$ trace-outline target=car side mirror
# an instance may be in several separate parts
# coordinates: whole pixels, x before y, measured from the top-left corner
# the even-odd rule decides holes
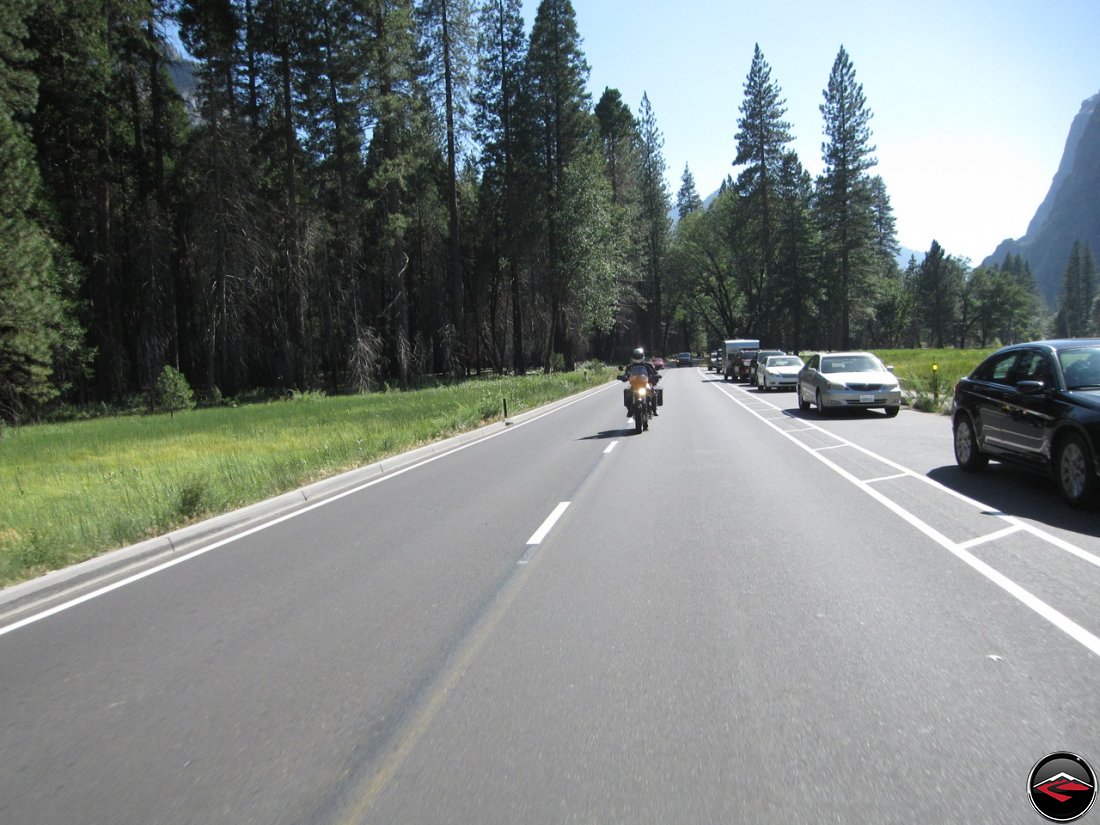
[[[1046,389],[1046,385],[1043,381],[1033,380],[1026,380],[1016,383],[1016,389],[1020,392],[1026,394],[1036,394],[1041,392]]]
[[[893,365],[886,365],[886,370],[891,373],[894,373],[894,369],[895,369]]]

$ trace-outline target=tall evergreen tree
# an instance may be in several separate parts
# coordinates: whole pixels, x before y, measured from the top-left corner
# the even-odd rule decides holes
[[[1062,337],[1083,337],[1093,334],[1092,319],[1092,310],[1097,294],[1096,273],[1089,247],[1075,241],[1063,275],[1061,290],[1061,305],[1056,318],[1056,333]]]
[[[681,180],[681,186],[677,194],[676,205],[678,218],[683,218],[703,208],[703,202],[698,193],[693,175],[688,164],[685,165]]]
[[[511,321],[512,370],[517,376],[526,372],[523,272],[521,265],[520,170],[522,156],[518,115],[526,50],[520,0],[488,0],[482,8],[479,20],[478,78],[473,100],[475,130],[481,146],[482,194],[489,201],[483,210],[487,226],[485,230],[490,239],[488,258],[493,269],[502,265],[506,271],[512,310]]]
[[[78,349],[79,330],[70,316],[71,300],[66,291],[67,258],[51,237],[46,220],[39,174],[35,163],[34,146],[26,127],[37,98],[35,77],[26,67],[34,56],[23,46],[29,34],[26,25],[33,4],[27,0],[17,0],[0,8],[0,422],[16,423],[64,390],[56,367],[67,349]]]
[[[872,208],[872,187],[866,172],[878,162],[872,156],[870,121],[872,116],[849,56],[842,45],[834,62],[821,107],[826,141],[822,146],[825,169],[819,185],[819,197],[826,265],[831,279],[840,320],[839,345],[846,349],[852,346],[852,321],[856,296],[864,293],[874,270],[875,218]]]
[[[274,384],[267,356],[272,350],[267,330],[273,327],[269,261],[273,229],[266,204],[261,199],[262,164],[258,162],[259,96],[251,84],[258,75],[245,69],[254,63],[252,50],[244,48],[253,24],[250,10],[228,0],[182,0],[178,10],[181,42],[198,60],[198,108],[202,118],[193,131],[180,169],[185,201],[181,218],[181,246],[189,308],[181,324],[189,332],[182,360],[205,391],[235,394],[244,386]]]
[[[603,357],[613,360],[621,355],[627,340],[632,348],[637,345],[638,330],[645,327],[641,282],[645,268],[642,263],[645,256],[645,231],[642,218],[642,174],[639,123],[617,89],[606,88],[595,108],[605,175],[609,181],[616,220],[621,224],[619,231],[625,246],[625,265],[631,272],[628,294],[623,296],[620,317],[611,337],[603,344]]]
[[[177,348],[173,230],[176,222],[169,194],[168,177],[185,123],[182,104],[170,89],[165,66],[160,4],[142,0],[121,0],[107,4],[87,1],[40,0],[30,21],[28,41],[36,53],[32,66],[39,82],[39,101],[31,121],[46,193],[57,212],[58,239],[68,246],[83,272],[89,342],[96,350],[96,391],[100,398],[115,398],[132,389],[149,386],[166,362],[175,358]]]
[[[409,193],[406,186],[413,176],[414,168],[425,160],[423,145],[416,142],[418,136],[423,137],[424,99],[418,96],[420,71],[411,0],[373,0],[368,18],[371,89],[368,99],[375,122],[368,169],[370,190],[377,198],[377,214],[381,257],[384,262],[382,270],[392,359],[402,386],[408,385],[412,367],[413,343],[411,333],[408,276]]]
[[[435,78],[442,78],[442,117],[445,133],[447,168],[447,205],[449,217],[447,243],[447,285],[450,301],[450,321],[460,338],[465,338],[463,248],[459,212],[458,177],[459,151],[464,139],[467,104],[471,91],[471,68],[475,46],[474,42],[473,13],[470,0],[424,0],[420,6],[421,30],[429,43],[430,63]]]
[[[613,202],[622,205],[635,203],[638,197],[639,143],[638,122],[616,89],[606,88],[595,108],[601,148],[605,163],[605,173],[611,183]]]
[[[819,286],[814,277],[817,251],[817,235],[812,218],[812,181],[794,152],[786,152],[781,166],[776,189],[778,206],[776,226],[778,239],[776,268],[778,273],[776,317],[767,334],[774,336],[773,340],[793,352],[799,352],[807,342],[811,323],[812,309],[817,303],[816,299]]]
[[[643,93],[640,109],[639,127],[640,135],[640,201],[644,243],[643,248],[643,261],[646,275],[644,290],[650,322],[647,338],[651,346],[659,350],[665,350],[669,318],[665,312],[663,288],[664,267],[671,224],[669,215],[670,199],[665,178],[666,166],[663,155],[663,136],[658,127],[655,115],[647,95]]]
[[[963,284],[963,271],[959,263],[945,252],[938,242],[934,241],[918,269],[917,282],[917,301],[921,309],[920,316],[927,333],[927,341],[932,347],[941,348],[952,343],[958,317],[958,305]]]
[[[748,236],[741,239],[742,249],[741,279],[749,316],[754,319],[767,316],[774,301],[775,236],[776,188],[787,145],[792,139],[790,125],[785,119],[786,103],[759,46],[756,45],[752,62],[745,84],[736,137],[737,147],[734,166],[745,166],[738,176],[737,188],[748,209],[744,216],[743,230]]]
[[[563,260],[562,233],[558,223],[561,212],[563,182],[568,165],[580,154],[591,150],[593,129],[587,85],[589,69],[582,50],[573,7],[569,0],[541,0],[532,29],[526,67],[527,86],[530,99],[534,131],[538,136],[538,159],[539,179],[536,197],[544,210],[539,242],[545,259],[542,275],[549,312],[549,345],[544,352],[544,362],[549,367],[553,353],[560,353],[567,368],[573,364],[573,344],[567,309],[569,298]]]

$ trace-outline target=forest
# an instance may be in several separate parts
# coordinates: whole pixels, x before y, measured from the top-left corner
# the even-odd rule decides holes
[[[793,150],[783,94],[759,45],[748,62],[735,135],[729,135],[731,174],[705,206],[687,165],[673,194],[656,113],[645,95],[635,108],[609,87],[595,101],[570,0],[542,0],[529,28],[515,0],[8,0],[0,15],[0,422],[36,421],[63,405],[115,407],[148,395],[168,370],[180,374],[206,404],[252,392],[368,392],[478,374],[565,370],[588,358],[620,363],[639,344],[656,353],[703,349],[725,336],[750,334],[783,349],[993,345],[1078,323],[1065,312],[1048,317],[1025,260],[1009,257],[999,266],[973,269],[934,242],[922,261],[901,269],[889,194],[875,167],[871,109],[843,46],[822,88],[823,174],[813,180]],[[1094,266],[1088,248],[1072,250],[1074,276],[1093,290]]]

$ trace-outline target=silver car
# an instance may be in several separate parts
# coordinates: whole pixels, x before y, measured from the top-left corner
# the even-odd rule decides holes
[[[884,366],[878,358],[869,352],[836,352],[811,355],[797,377],[797,391],[799,408],[806,411],[813,404],[822,416],[835,409],[882,408],[888,417],[896,416],[900,409],[901,393],[899,384],[891,369]]]
[[[792,355],[773,355],[766,358],[758,370],[758,384],[761,390],[766,391],[777,388],[782,389],[795,388],[798,374],[805,364],[800,357]]]

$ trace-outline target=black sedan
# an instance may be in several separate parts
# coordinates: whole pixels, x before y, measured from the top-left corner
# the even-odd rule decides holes
[[[952,406],[954,450],[958,465],[965,471],[983,470],[989,459],[1018,462],[1051,473],[1066,500],[1073,506],[1083,506],[1095,500],[1099,488],[1097,446],[1100,442],[1100,339],[1070,339],[1026,343],[1005,347],[993,353],[955,387]]]

